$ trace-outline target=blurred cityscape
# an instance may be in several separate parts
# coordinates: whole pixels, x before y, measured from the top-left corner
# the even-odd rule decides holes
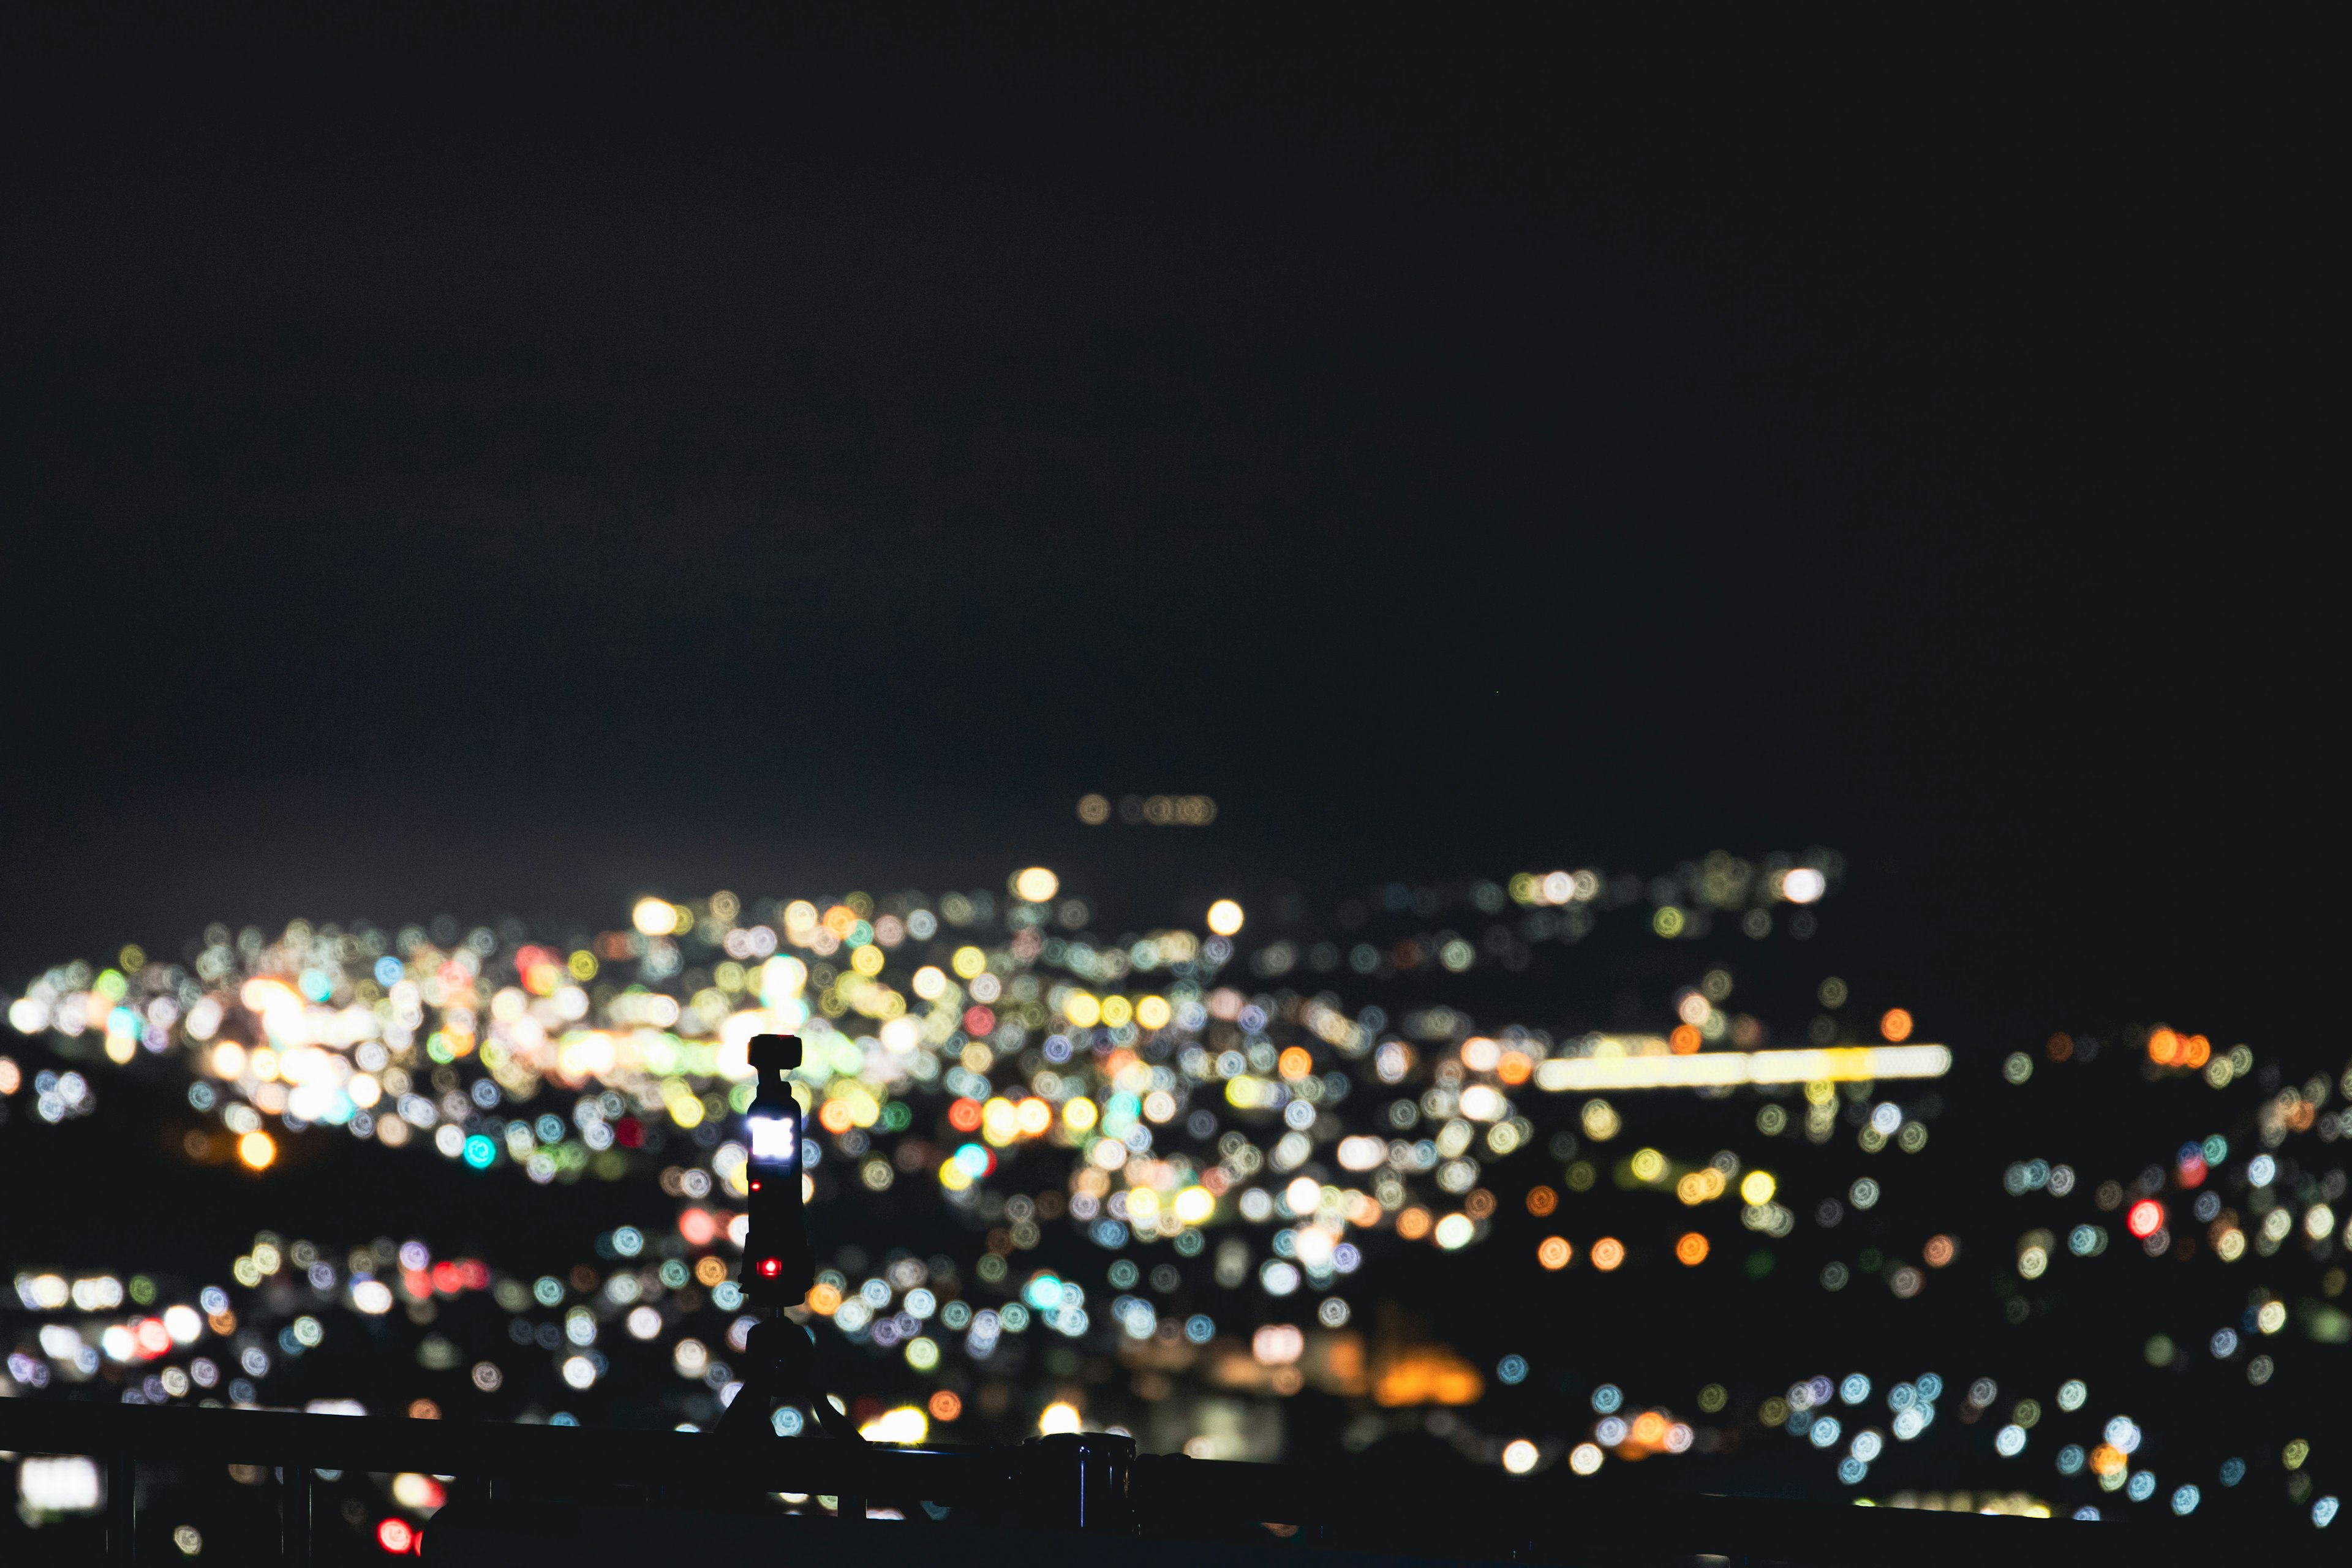
[[[1736,1492],[2063,1517],[2221,1512],[2261,1529],[2327,1525],[2340,1489],[2328,1400],[2350,1358],[2343,1139],[2352,1067],[2304,1074],[2187,1020],[2075,1020],[2032,1040],[1958,1038],[1938,1021],[1963,1009],[1823,969],[1845,866],[1819,849],[1705,857],[1648,875],[1570,866],[1370,889],[1328,910],[1243,890],[1138,930],[1108,930],[1090,890],[1034,865],[984,889],[720,890],[656,897],[562,929],[509,919],[223,926],[11,976],[0,1078],[0,1166],[7,1173],[5,1396],[201,1403],[479,1420],[703,1429],[734,1393],[751,1036],[800,1033],[812,1129],[803,1151],[820,1275],[805,1303],[830,1388],[877,1439],[1006,1440],[1082,1426],[1131,1432],[1146,1450],[1245,1460],[1360,1454],[1533,1476],[1594,1489]],[[430,1476],[334,1478],[353,1549],[406,1550],[444,1494]],[[89,1460],[33,1457],[16,1466],[16,1528],[47,1528],[100,1506]],[[1206,797],[1087,798],[1079,820],[1207,823]]]

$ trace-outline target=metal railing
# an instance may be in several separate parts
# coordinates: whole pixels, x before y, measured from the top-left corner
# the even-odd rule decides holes
[[[105,1467],[106,1560],[129,1561],[133,1550],[140,1465],[256,1465],[278,1471],[284,1561],[309,1563],[316,1556],[319,1469],[452,1477],[449,1520],[496,1521],[501,1510],[668,1508],[739,1510],[779,1492],[834,1498],[842,1528],[866,1529],[869,1503],[892,1503],[908,1519],[1178,1540],[1202,1539],[1365,1553],[1598,1563],[1727,1562],[1836,1565],[1926,1560],[2004,1561],[2005,1568],[2080,1562],[2086,1552],[2135,1561],[2250,1543],[2201,1520],[2038,1521],[1692,1494],[1601,1497],[1558,1477],[1515,1481],[1477,1472],[1417,1476],[1349,1466],[1261,1465],[1138,1455],[1131,1439],[1097,1432],[1042,1438],[1016,1447],[856,1444],[818,1439],[730,1441],[707,1434],[487,1424],[215,1408],[0,1399],[0,1451],[92,1457]],[[2290,1538],[2259,1542],[2271,1561],[2294,1560],[2318,1544]]]

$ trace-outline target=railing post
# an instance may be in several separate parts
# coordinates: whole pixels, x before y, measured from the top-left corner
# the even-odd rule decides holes
[[[1046,1527],[1125,1534],[1139,1533],[1130,1489],[1138,1447],[1134,1439],[1097,1431],[1033,1438],[1030,1443],[1041,1461],[1034,1471],[1032,1493],[1043,1514],[1036,1522]]]
[[[284,1559],[290,1563],[308,1564],[313,1561],[314,1551],[313,1515],[316,1488],[315,1475],[308,1466],[281,1467],[278,1471]]]
[[[106,1457],[106,1555],[109,1562],[128,1563],[133,1561],[137,1468],[135,1457],[127,1452],[119,1450]]]

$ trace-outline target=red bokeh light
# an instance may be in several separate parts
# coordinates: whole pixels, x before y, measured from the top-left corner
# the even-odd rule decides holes
[[[2135,1237],[2144,1239],[2164,1226],[2165,1215],[2162,1205],[2152,1200],[2143,1200],[2131,1206],[2126,1217],[2126,1227]]]
[[[380,1522],[376,1531],[376,1537],[382,1549],[387,1552],[404,1555],[414,1549],[419,1533],[404,1521],[397,1518],[386,1518]]]

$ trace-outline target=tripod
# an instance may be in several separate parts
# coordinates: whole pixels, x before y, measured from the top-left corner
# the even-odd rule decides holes
[[[814,1344],[805,1330],[784,1315],[784,1309],[803,1300],[813,1279],[813,1263],[806,1237],[800,1152],[802,1120],[786,1078],[803,1060],[803,1043],[797,1036],[761,1035],[750,1043],[750,1060],[757,1075],[756,1097],[746,1117],[751,1143],[749,1226],[745,1241],[743,1279],[752,1313],[761,1320],[748,1332],[745,1371],[739,1390],[716,1426],[719,1435],[737,1442],[772,1433],[772,1410],[779,1399],[807,1406],[825,1436],[854,1443],[864,1442],[848,1416],[832,1407],[818,1383]],[[841,1515],[850,1519],[853,1500],[862,1519],[864,1500],[843,1498]]]

